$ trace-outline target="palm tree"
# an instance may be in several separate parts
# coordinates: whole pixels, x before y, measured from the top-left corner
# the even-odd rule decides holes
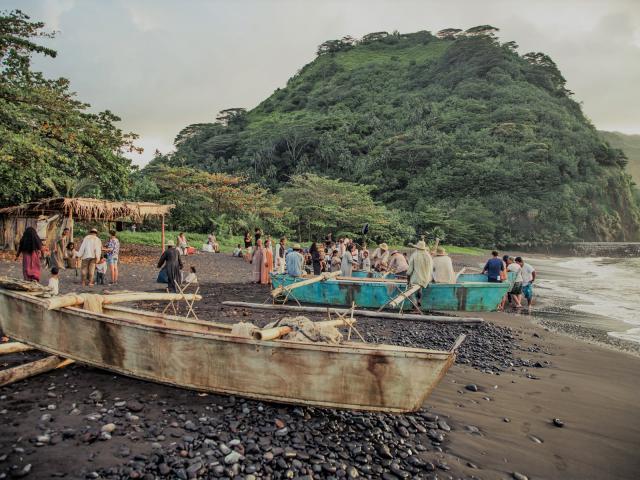
[[[91,192],[92,189],[95,188],[95,184],[91,178],[81,178],[77,179],[69,178],[64,178],[61,182],[61,188],[50,178],[43,179],[43,184],[50,189],[55,197],[76,198]]]

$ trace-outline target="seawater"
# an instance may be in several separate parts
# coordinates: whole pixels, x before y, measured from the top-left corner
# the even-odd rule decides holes
[[[526,260],[535,267],[539,274],[536,291],[542,310],[545,306],[563,304],[576,314],[576,322],[587,323],[597,317],[617,320],[616,325],[623,325],[614,331],[608,331],[609,336],[640,343],[640,258],[606,258],[602,257],[532,258]],[[606,321],[600,323],[606,325]]]

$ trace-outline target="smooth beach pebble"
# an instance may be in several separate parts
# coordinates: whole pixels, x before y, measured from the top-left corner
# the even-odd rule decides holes
[[[473,384],[469,384],[465,386],[465,389],[469,390],[467,391],[478,392],[478,388],[477,385]]]
[[[521,473],[517,472],[513,472],[512,475],[513,479],[518,480],[528,480],[528,477],[525,475]]]
[[[553,424],[557,427],[561,428],[564,427],[564,422],[558,418],[554,418],[553,420]]]

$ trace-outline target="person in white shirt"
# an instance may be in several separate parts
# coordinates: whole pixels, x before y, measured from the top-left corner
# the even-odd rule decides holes
[[[52,295],[58,295],[59,293],[59,272],[58,268],[54,266],[51,270],[51,275],[48,282],[48,286],[51,290]]]
[[[102,246],[101,240],[97,236],[98,232],[96,228],[92,228],[87,236],[83,240],[81,245],[78,251],[78,255],[81,260],[81,273],[82,285],[83,287],[88,283],[90,287],[94,286],[94,278],[96,265],[101,256]]]
[[[196,274],[196,270],[195,266],[190,266],[190,272],[184,279],[184,283],[189,284],[194,284],[198,283],[197,275]]]
[[[522,290],[523,295],[527,301],[527,306],[530,314],[533,303],[533,283],[536,278],[536,272],[534,268],[529,264],[524,262],[523,257],[516,257],[515,262],[521,266]]]
[[[457,278],[453,268],[452,261],[443,247],[438,246],[436,249],[436,254],[433,258],[434,273],[433,278],[435,283],[452,284],[456,283]]]
[[[521,300],[522,292],[522,267],[515,261],[513,257],[508,257],[507,262],[507,272],[512,272],[517,273],[512,287],[509,293],[512,301],[516,308],[522,308]]]

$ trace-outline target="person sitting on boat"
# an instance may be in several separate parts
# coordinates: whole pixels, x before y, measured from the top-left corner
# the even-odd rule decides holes
[[[184,268],[179,249],[175,248],[175,244],[172,240],[168,240],[167,247],[161,256],[157,265],[157,268],[164,268],[167,274],[168,286],[169,291],[174,293],[177,291],[176,286],[180,283],[181,277],[181,269]]]
[[[433,277],[435,283],[452,284],[456,283],[457,278],[453,268],[452,261],[443,247],[438,246],[436,249],[436,255],[433,259],[434,271]]]
[[[351,244],[345,251],[344,255],[342,257],[341,262],[340,269],[342,276],[348,277],[352,276],[353,269],[356,264],[356,262],[353,256],[355,251],[355,245]]]
[[[432,279],[433,269],[433,263],[432,258],[428,251],[428,248],[424,240],[421,240],[414,246],[415,250],[411,255],[409,259],[407,273],[409,286],[418,285],[423,288],[426,288]],[[421,288],[417,293],[418,301],[418,305],[421,306],[422,294]]]
[[[302,276],[305,272],[304,267],[304,257],[301,252],[301,248],[300,244],[293,244],[293,250],[286,255],[285,259],[286,267],[286,271],[289,276],[298,277]]]
[[[375,271],[387,271],[388,267],[389,257],[388,245],[383,242],[376,249],[373,254],[371,258],[372,266]]]
[[[401,277],[407,277],[408,263],[403,254],[399,250],[395,250],[390,253],[388,269],[390,272],[394,272],[396,276]]]

